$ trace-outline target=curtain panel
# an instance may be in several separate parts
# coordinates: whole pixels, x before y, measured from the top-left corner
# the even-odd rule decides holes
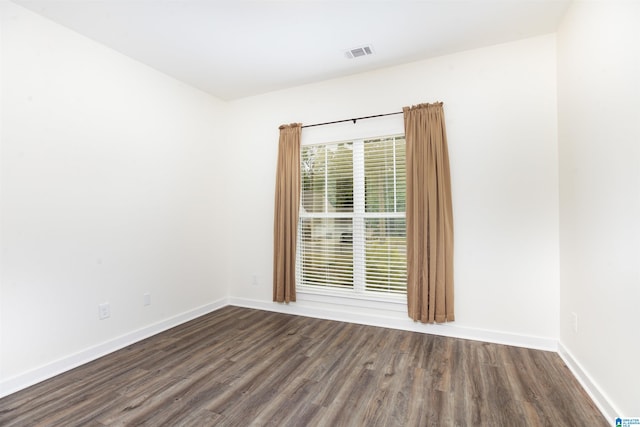
[[[407,181],[406,195],[407,247],[407,292],[408,314],[413,320],[425,323],[442,323],[454,320],[453,263],[453,223],[450,172],[444,114],[442,103],[403,107],[405,129]]]
[[[274,225],[273,295],[273,301],[289,303],[296,300],[295,276],[297,232],[299,213],[301,183],[300,164],[300,148],[301,124],[296,123],[279,127],[280,131],[276,178]]]

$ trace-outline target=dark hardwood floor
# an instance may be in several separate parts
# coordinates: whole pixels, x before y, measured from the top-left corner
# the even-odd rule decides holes
[[[0,426],[11,426],[333,426],[604,426],[609,425],[556,353],[514,347],[233,307],[225,308],[192,321],[0,400]]]

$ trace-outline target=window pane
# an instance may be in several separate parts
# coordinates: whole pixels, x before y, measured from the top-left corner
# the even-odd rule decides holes
[[[396,179],[396,212],[406,212],[406,143],[404,137],[401,138],[396,138],[395,149]]]
[[[366,290],[381,291],[395,293],[406,293],[406,222],[405,218],[371,218],[366,220],[366,241],[365,245],[366,255]]]
[[[392,137],[365,141],[364,145],[365,155],[364,161],[365,167],[365,212],[404,212],[405,208],[406,177],[405,164],[405,143],[404,138]]]
[[[353,212],[353,151],[351,142],[318,146],[303,146],[301,154],[302,206],[308,212]]]
[[[353,241],[352,236],[353,230],[351,218],[301,218],[300,224],[301,230],[301,243],[299,252],[301,273],[298,282],[303,285],[325,286],[345,288],[353,288]]]
[[[309,212],[324,212],[325,188],[326,164],[326,150],[324,146],[304,146],[301,151],[302,207]]]

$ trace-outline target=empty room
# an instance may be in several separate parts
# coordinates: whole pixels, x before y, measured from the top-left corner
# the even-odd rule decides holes
[[[625,426],[640,422],[640,139],[640,0],[229,1],[163,0],[0,0],[0,426]]]

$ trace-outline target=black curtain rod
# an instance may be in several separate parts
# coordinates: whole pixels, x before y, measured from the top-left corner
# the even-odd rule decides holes
[[[347,119],[315,124],[300,126],[304,128],[327,125],[346,122],[352,121],[355,124],[357,120],[360,120],[381,117],[394,115],[403,114],[402,110],[400,112],[396,112],[369,116]]]

